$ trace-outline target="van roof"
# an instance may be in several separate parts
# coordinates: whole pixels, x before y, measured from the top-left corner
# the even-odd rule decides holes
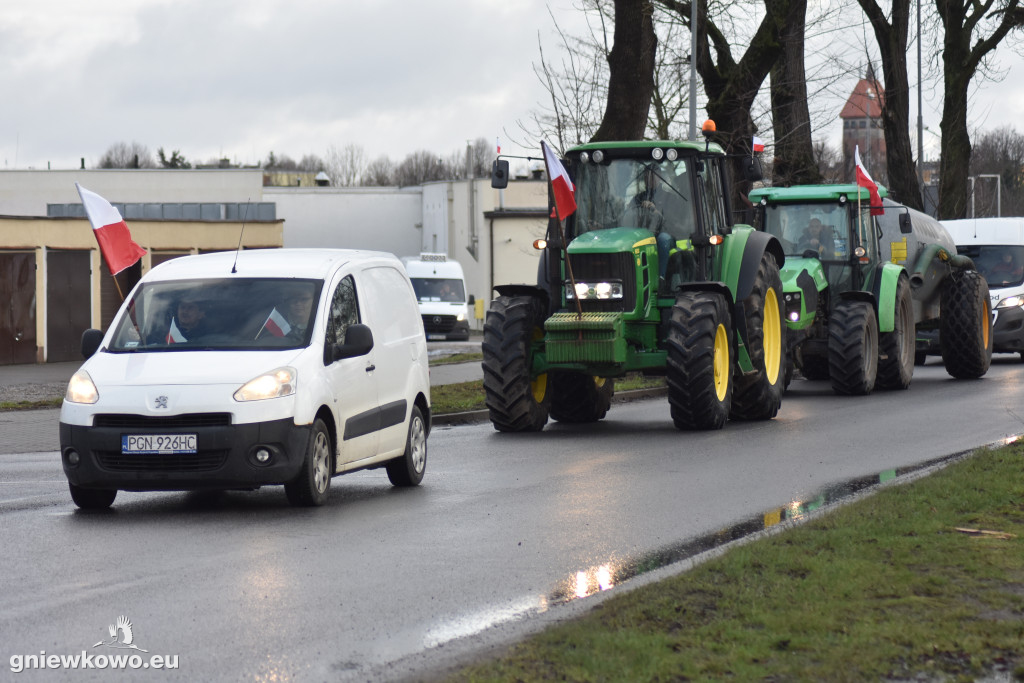
[[[940,221],[953,238],[955,243],[959,245],[976,244],[1024,244],[1024,217],[988,217],[980,218],[945,220]]]
[[[393,255],[385,252],[343,249],[304,249],[282,248],[219,252],[181,257],[166,261],[147,273],[146,280],[153,272],[158,279],[165,280],[189,279],[200,277],[271,277],[294,278],[325,278],[340,265],[354,261],[364,262],[374,260],[389,261],[399,266],[397,258]]]

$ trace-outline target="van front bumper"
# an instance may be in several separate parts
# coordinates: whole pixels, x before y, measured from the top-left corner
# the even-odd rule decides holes
[[[60,423],[61,464],[70,483],[83,488],[136,491],[215,489],[251,489],[264,485],[283,484],[295,478],[301,470],[313,425],[295,425],[291,418],[248,424],[204,424],[203,420],[180,420],[172,425],[133,425],[133,416],[114,416],[126,418],[121,425],[83,426]],[[122,436],[135,434],[196,435],[196,453],[178,454],[122,454]],[[271,457],[264,465],[255,456],[259,450],[269,451]],[[73,464],[73,453],[77,454],[77,464]]]

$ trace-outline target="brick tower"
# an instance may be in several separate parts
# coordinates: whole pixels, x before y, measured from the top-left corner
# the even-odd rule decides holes
[[[882,107],[884,103],[884,89],[875,76],[873,66],[869,64],[864,78],[860,79],[848,99],[840,114],[843,124],[843,158],[844,178],[849,182],[855,182],[854,168],[855,164],[854,155],[855,146],[859,146],[861,162],[876,181],[886,184],[886,148],[882,118]]]

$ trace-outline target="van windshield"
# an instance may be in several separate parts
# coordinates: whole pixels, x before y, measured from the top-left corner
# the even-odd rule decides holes
[[[455,278],[411,278],[418,302],[451,302],[464,303],[466,299],[463,280]]]
[[[990,288],[1000,288],[1020,285],[1024,280],[1024,246],[1016,245],[972,245],[957,247],[958,253],[970,257],[974,262],[977,269],[985,278]]]
[[[117,321],[112,343],[108,350],[112,352],[150,352],[212,350],[263,350],[305,347],[309,342],[323,281],[274,278],[234,278],[144,282],[134,293]]]

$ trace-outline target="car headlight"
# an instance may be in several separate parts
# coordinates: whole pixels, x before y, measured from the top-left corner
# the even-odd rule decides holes
[[[1013,295],[1000,300],[996,306],[996,308],[1004,308],[1019,307],[1024,305],[1024,295]]]
[[[459,312],[456,317],[457,321],[461,322],[461,321],[465,320],[465,316],[466,317],[464,312]]]
[[[89,374],[83,370],[79,370],[70,378],[65,396],[65,400],[73,403],[88,404],[94,404],[98,401],[99,395],[96,387]]]
[[[571,283],[566,285],[566,295],[567,299],[571,299],[578,298],[582,300],[589,300],[623,299],[623,287],[621,282],[603,282],[593,283],[577,282],[574,289]]]
[[[263,374],[249,381],[234,393],[233,397],[238,402],[270,399],[288,396],[295,393],[297,381],[297,371],[291,367],[282,367]]]

